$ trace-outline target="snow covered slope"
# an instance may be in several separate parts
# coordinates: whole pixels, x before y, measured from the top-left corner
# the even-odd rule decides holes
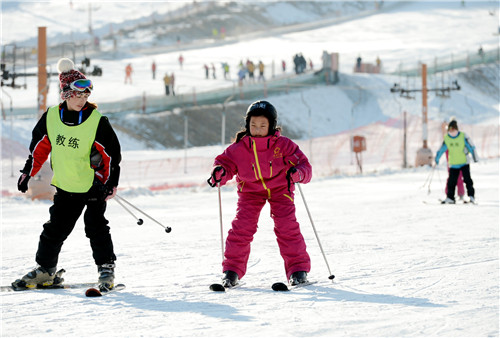
[[[82,289],[2,293],[2,336],[73,337],[104,336],[192,337],[279,336],[498,336],[498,251],[499,193],[498,160],[490,160],[471,166],[479,205],[438,205],[438,198],[443,196],[446,173],[444,165],[437,169],[430,186],[423,186],[432,169],[394,171],[361,177],[318,179],[302,188],[330,266],[336,277],[332,283],[300,196],[296,194],[297,214],[313,265],[309,278],[319,283],[303,289],[284,294],[271,291],[271,283],[286,279],[267,205],[262,212],[258,231],[253,243],[245,285],[224,294],[210,292],[208,286],[221,277],[221,260],[217,192],[209,188],[169,190],[155,193],[124,191],[119,194],[173,230],[169,235],[158,225],[148,220],[141,226],[115,202],[110,201],[107,213],[117,254],[117,281],[127,284],[127,289],[99,299],[86,298]],[[24,274],[32,266],[42,223],[47,219],[49,202],[31,202],[19,196],[2,199],[2,255],[1,284],[5,285]],[[66,278],[67,283],[91,282],[98,278],[80,220],[63,247],[59,267],[67,269]],[[236,193],[232,186],[222,191],[223,224],[226,232],[235,213]]]
[[[358,53],[370,61],[383,49],[386,53],[379,55],[394,69],[401,60],[412,64],[418,59],[432,60],[437,55],[449,55],[450,50],[475,51],[481,42],[486,49],[499,41],[490,33],[497,28],[487,11],[492,2],[466,2],[466,9],[457,2],[412,2],[403,9],[328,28],[255,40],[229,47],[189,51],[185,56],[190,61],[181,72],[177,67],[178,52],[158,55],[160,73],[175,70],[183,90],[190,91],[196,82],[202,90],[233,85],[222,80],[203,80],[202,60],[218,62],[224,54],[235,66],[242,56],[280,60],[301,50],[319,58],[321,50],[340,50],[347,69],[345,79],[351,88],[367,87],[362,103],[355,106],[358,97],[356,89],[316,88],[271,98],[287,123],[308,126],[310,106],[315,138],[299,140],[300,146],[310,157],[316,172],[312,183],[301,186],[334,278],[332,283],[299,192],[295,197],[298,217],[312,260],[310,279],[318,282],[310,287],[284,294],[271,291],[271,284],[286,279],[267,205],[262,212],[243,286],[224,294],[211,293],[207,287],[221,277],[220,229],[217,191],[205,185],[213,156],[222,151],[222,146],[191,148],[185,151],[145,150],[144,145],[119,134],[125,150],[120,195],[173,230],[168,234],[146,217],[142,227],[113,200],[109,203],[107,212],[117,256],[117,282],[126,283],[127,289],[99,299],[87,299],[81,289],[1,293],[1,336],[135,337],[334,336],[499,336],[499,227],[498,99],[464,80],[463,89],[447,99],[430,97],[430,146],[435,150],[440,141],[440,123],[454,114],[479,147],[481,162],[470,165],[479,204],[440,205],[447,174],[443,159],[437,168],[401,169],[401,111],[410,112],[411,148],[420,145],[420,99],[404,100],[388,92],[393,80],[406,84],[404,78],[348,74]],[[1,285],[7,285],[33,267],[39,234],[47,217],[51,202],[27,199],[15,190],[18,172],[26,159],[31,130],[37,120],[8,120],[2,120],[2,170]],[[124,59],[101,60],[107,70],[104,77],[96,80],[96,102],[142,95],[142,90],[163,92],[161,80],[151,81],[150,69],[151,56],[128,56]],[[59,267],[66,269],[66,283],[94,282],[98,277],[81,219],[61,251]],[[348,145],[350,130],[367,135],[369,151],[363,154],[370,173],[357,176]],[[28,91],[2,91],[2,101],[8,114],[9,96],[15,105],[34,106],[36,85],[28,83]],[[236,187],[230,185],[222,189],[223,228],[225,237],[236,208]],[[137,79],[133,86],[123,86],[123,66],[130,61],[136,65]],[[51,83],[51,103],[57,102],[57,83]]]

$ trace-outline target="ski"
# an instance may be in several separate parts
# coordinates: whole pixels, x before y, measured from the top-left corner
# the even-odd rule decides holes
[[[21,279],[18,279],[11,283],[10,290],[8,286],[6,287],[2,287],[2,291],[22,291],[34,289],[52,289],[63,288],[63,284],[64,280],[61,276],[66,272],[64,269],[60,269],[60,270],[56,272],[54,277],[50,285],[36,284],[38,285],[27,285],[25,281]]]
[[[98,285],[94,287],[92,287],[86,290],[85,295],[88,297],[100,297],[115,291],[117,291],[125,289],[125,285],[123,284],[118,284],[113,287],[113,288],[109,289],[104,285]]]
[[[222,284],[218,283],[214,283],[209,286],[209,288],[211,291],[220,292],[225,292],[226,289]]]
[[[318,282],[308,282],[302,283],[295,285],[288,285],[282,282],[277,282],[272,285],[272,290],[275,291],[292,291],[292,290],[317,283]]]
[[[87,283],[78,283],[66,284],[48,285],[50,286],[36,285],[38,286],[32,288],[17,286],[10,285],[6,286],[1,286],[0,289],[1,292],[12,292],[39,290],[50,290],[65,289],[69,289],[88,288],[94,285],[95,285],[95,283],[89,282]]]
[[[227,290],[229,290],[237,288],[241,286],[242,284],[241,280],[237,285],[229,287],[226,287],[224,286],[220,283],[215,283],[210,285],[209,288],[211,291],[218,292],[224,292]]]
[[[464,204],[468,204],[477,205],[477,202],[473,202],[464,200],[460,201],[463,202],[461,204],[459,200],[454,203],[445,203],[444,200],[440,199],[437,200],[437,205],[447,205]],[[421,201],[425,204],[431,204],[429,205],[436,204],[436,203],[429,201],[425,200]]]

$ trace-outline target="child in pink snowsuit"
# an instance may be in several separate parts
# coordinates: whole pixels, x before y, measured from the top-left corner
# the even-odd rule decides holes
[[[238,284],[238,280],[245,275],[250,251],[250,245],[256,232],[259,215],[266,202],[270,203],[271,215],[275,224],[274,228],[281,255],[284,260],[286,275],[292,285],[307,282],[307,274],[310,270],[310,258],[306,250],[306,245],[295,216],[294,193],[294,182],[307,183],[311,180],[312,169],[307,158],[294,142],[280,134],[280,129],[277,125],[277,111],[268,101],[256,101],[249,106],[245,117],[246,124],[244,129],[237,133],[235,142],[228,147],[222,154],[216,157],[212,174],[208,181],[211,186],[224,185],[236,175],[238,193],[237,212],[227,236],[223,264],[223,286],[230,287]]]

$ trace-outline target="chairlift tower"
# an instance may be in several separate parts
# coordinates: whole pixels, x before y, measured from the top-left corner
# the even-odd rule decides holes
[[[438,95],[444,96],[449,95],[451,90],[461,90],[456,79],[453,83],[454,87],[446,87],[430,89],[427,88],[427,65],[423,63],[421,72],[422,76],[422,89],[405,89],[399,86],[401,85],[395,83],[393,87],[389,90],[393,93],[400,92],[401,97],[412,98],[409,94],[413,92],[422,92],[422,132],[423,146],[417,152],[415,166],[432,165],[433,156],[432,152],[428,147],[427,140],[428,142],[428,117],[427,94],[430,90],[438,93]]]

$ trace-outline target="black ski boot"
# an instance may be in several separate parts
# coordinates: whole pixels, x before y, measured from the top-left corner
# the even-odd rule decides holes
[[[225,287],[232,287],[238,284],[239,282],[239,278],[236,272],[229,270],[228,270],[223,273],[225,274],[224,277],[222,279],[222,285]]]
[[[289,284],[293,286],[296,285],[309,282],[308,281],[307,278],[307,273],[304,271],[299,271],[292,273],[289,280]]]
[[[98,274],[99,272],[98,284],[104,286],[108,289],[112,289],[114,286],[114,270],[115,266],[114,262],[110,262],[112,263],[107,263],[100,265],[98,265]]]

